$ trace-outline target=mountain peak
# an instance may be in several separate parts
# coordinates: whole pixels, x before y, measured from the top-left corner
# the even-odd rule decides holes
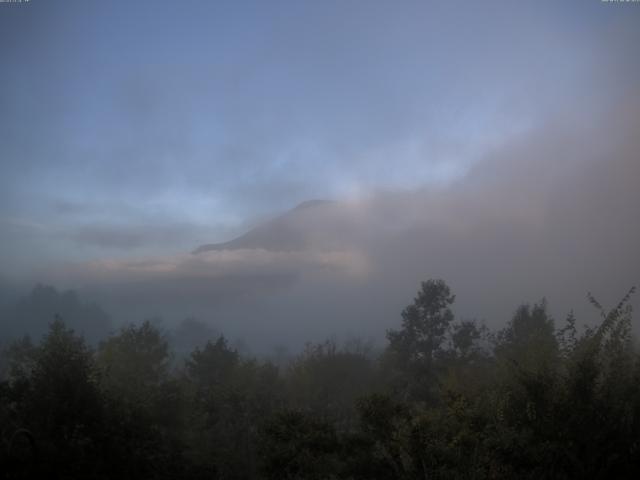
[[[301,218],[300,211],[309,210],[333,203],[327,200],[313,199],[301,203],[287,212],[250,230],[243,235],[227,242],[201,245],[192,252],[196,254],[211,251],[260,248],[273,251],[283,251],[300,250],[306,246],[306,236],[304,230],[300,225]]]

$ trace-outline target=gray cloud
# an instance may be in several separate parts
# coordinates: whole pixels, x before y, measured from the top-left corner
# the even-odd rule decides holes
[[[177,245],[193,237],[193,233],[190,229],[191,225],[185,224],[184,225],[150,226],[139,225],[133,226],[106,226],[98,225],[83,227],[71,234],[72,239],[81,245],[111,249],[121,249],[128,250],[141,247],[148,248],[159,245]]]
[[[440,2],[408,2],[406,6],[333,2],[244,9],[219,2],[148,9],[149,3],[60,2],[30,11],[14,9],[0,20],[0,48],[8,63],[5,87],[0,92],[0,214],[3,264],[16,271],[37,265],[36,279],[81,289],[129,320],[156,313],[179,317],[192,313],[259,344],[280,343],[284,331],[292,343],[336,332],[378,334],[397,322],[400,309],[410,301],[420,279],[445,277],[458,294],[460,315],[477,315],[499,325],[519,303],[547,295],[557,315],[584,304],[584,292],[591,290],[609,304],[639,279],[638,177],[640,120],[637,9],[583,2],[480,3],[464,7]],[[201,244],[231,241],[240,231],[305,199],[329,197],[338,201],[265,226],[267,233],[244,245],[233,244],[201,257],[186,253]],[[8,42],[22,27],[31,34],[24,43]]]
[[[231,243],[220,251],[160,259],[148,263],[106,262],[85,266],[83,280],[109,292],[112,300],[126,296],[128,306],[152,300],[155,305],[170,305],[174,312],[185,310],[211,320],[220,328],[248,338],[255,346],[276,343],[284,330],[293,342],[337,332],[344,334],[373,333],[378,335],[398,321],[398,312],[410,299],[420,280],[431,277],[446,278],[458,294],[458,312],[464,316],[481,316],[494,326],[501,325],[520,302],[549,298],[554,313],[561,317],[574,307],[584,322],[595,319],[584,298],[590,290],[610,306],[631,286],[640,280],[640,258],[636,250],[640,240],[640,224],[636,212],[640,197],[636,184],[640,174],[640,145],[633,132],[640,128],[636,99],[626,96],[624,102],[608,104],[609,117],[599,116],[584,124],[569,118],[546,122],[495,150],[464,178],[445,188],[379,192],[351,200],[312,205],[265,224],[251,248]],[[301,240],[278,252],[271,240],[282,235],[297,235]],[[136,279],[137,300],[122,283],[125,279]],[[613,134],[604,126],[615,127]]]
[[[0,46],[9,74],[0,93],[4,114],[0,121],[3,169],[1,182],[4,208],[40,217],[42,203],[71,191],[77,196],[105,201],[115,196],[128,204],[145,205],[177,195],[186,208],[214,221],[225,214],[240,217],[281,210],[309,197],[339,196],[376,186],[405,187],[436,180],[443,170],[462,171],[482,154],[488,143],[501,140],[520,124],[526,125],[552,104],[566,102],[590,61],[587,52],[595,46],[601,22],[592,27],[592,14],[608,18],[615,10],[595,12],[592,6],[561,7],[554,3],[519,6],[497,1],[498,17],[489,3],[461,8],[445,4],[414,2],[398,5],[325,2],[319,5],[240,8],[231,3],[194,3],[179,9],[169,3],[129,2],[93,3],[70,1],[54,6],[44,4],[3,11]],[[200,208],[201,199],[209,199],[211,207]]]

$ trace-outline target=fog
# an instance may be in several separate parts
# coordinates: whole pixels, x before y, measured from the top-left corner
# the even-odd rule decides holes
[[[498,0],[472,1],[401,0],[0,0],[0,477],[81,479],[394,480],[418,479],[640,478],[640,324],[634,316],[640,306],[640,0]]]
[[[504,324],[520,303],[538,301],[545,296],[559,321],[573,308],[582,321],[591,322],[597,317],[585,297],[590,290],[605,305],[613,305],[637,281],[640,269],[638,208],[640,196],[636,183],[640,177],[638,97],[618,90],[590,119],[566,115],[548,120],[494,150],[462,178],[444,187],[373,191],[357,197],[305,204],[262,223],[237,240],[172,255],[132,260],[109,259],[63,266],[40,274],[43,282],[77,288],[83,295],[96,301],[121,321],[134,321],[151,316],[164,317],[169,325],[188,316],[195,316],[234,338],[242,337],[254,348],[262,351],[282,343],[291,346],[333,335],[381,338],[386,329],[397,323],[400,310],[410,302],[421,279],[446,278],[457,295],[456,310],[461,317],[482,319],[494,327]]]
[[[215,14],[228,21],[232,48],[215,60],[194,49],[183,56],[156,48],[171,43],[159,31],[172,14],[162,9],[140,26],[152,35],[123,49],[121,67],[105,42],[113,32],[121,32],[120,43],[141,38],[135,28],[141,9],[119,25],[111,7],[79,7],[67,18],[56,12],[58,25],[44,21],[45,6],[0,13],[2,23],[17,22],[36,35],[12,51],[3,41],[2,52],[13,69],[2,94],[2,174],[3,303],[9,305],[39,283],[76,291],[80,299],[108,311],[110,327],[154,317],[169,329],[191,316],[260,352],[332,336],[383,339],[424,279],[444,278],[457,296],[455,310],[460,317],[479,319],[494,327],[505,324],[519,304],[547,298],[553,315],[560,320],[573,308],[582,323],[596,318],[586,299],[587,291],[609,306],[640,280],[640,193],[640,113],[637,11],[588,6],[505,8],[504,18],[488,13],[489,7],[462,12],[446,7],[412,5],[385,19],[384,9],[372,9],[362,21],[357,8],[327,7],[321,12],[292,9],[274,24],[225,7]],[[47,91],[34,49],[61,54],[69,45],[75,57],[46,57],[45,64],[61,67],[48,81],[66,100]],[[175,47],[215,43],[219,36],[197,22],[190,38],[180,37]],[[241,35],[233,27],[245,21],[264,29]],[[196,17],[182,11],[174,21],[179,31]],[[88,33],[79,26],[85,17],[106,29]],[[75,26],[51,44],[45,41],[64,25]],[[6,331],[20,331],[11,315],[5,315]],[[334,27],[335,38],[322,42],[327,28]],[[267,38],[265,49],[256,48],[255,38]],[[298,22],[314,18],[309,33]],[[73,42],[84,35],[91,41],[84,47]],[[92,52],[101,54],[106,66],[95,63]],[[111,78],[96,80],[109,65]],[[83,60],[91,59],[86,73],[79,72]],[[438,21],[456,26],[447,34]],[[20,130],[29,122],[33,134]],[[414,13],[425,21],[408,21]],[[343,52],[341,40],[352,39]],[[212,14],[198,3],[200,14]],[[15,26],[2,35],[16,35]]]

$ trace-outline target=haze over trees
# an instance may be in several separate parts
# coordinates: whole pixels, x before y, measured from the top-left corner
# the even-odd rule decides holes
[[[631,330],[631,289],[611,311],[589,295],[598,322],[582,329],[573,313],[560,323],[549,316],[546,301],[519,306],[506,326],[494,331],[479,323],[454,317],[455,296],[443,279],[423,281],[413,302],[402,311],[395,329],[388,330],[386,346],[380,353],[363,341],[310,343],[290,361],[280,365],[241,354],[221,335],[209,337],[184,357],[174,358],[167,335],[150,321],[125,326],[92,344],[57,316],[40,340],[20,339],[4,347],[5,368],[0,385],[0,409],[2,478],[162,479],[167,478],[271,479],[572,478],[635,478],[640,472],[640,355]]]
[[[96,342],[108,335],[113,327],[112,318],[96,303],[86,302],[80,299],[77,293],[71,290],[61,291],[52,286],[38,284],[26,295],[16,299],[8,299],[0,304],[0,339],[10,339],[28,334],[38,339],[47,331],[53,315],[59,315],[64,318],[66,325],[84,336],[88,342]]]
[[[640,323],[631,321],[640,299],[631,286],[640,284],[640,0],[439,1],[435,0],[134,0],[0,0],[0,479],[370,480],[640,478]]]

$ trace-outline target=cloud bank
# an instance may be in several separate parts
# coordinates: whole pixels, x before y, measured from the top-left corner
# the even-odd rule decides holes
[[[584,298],[588,290],[610,305],[640,280],[640,222],[637,212],[640,201],[640,140],[634,133],[640,130],[640,104],[630,90],[628,96],[617,95],[589,120],[566,115],[551,119],[495,149],[462,179],[442,188],[376,191],[357,198],[318,204],[293,210],[248,232],[252,244],[231,241],[214,250],[141,261],[103,261],[77,266],[75,272],[65,271],[68,278],[96,293],[102,291],[113,305],[147,305],[147,311],[172,311],[178,314],[195,314],[255,344],[277,344],[286,331],[286,342],[320,337],[331,333],[381,336],[385,329],[397,324],[401,308],[409,302],[421,279],[444,277],[458,295],[458,313],[463,316],[478,316],[494,326],[502,324],[521,301],[536,301],[546,296],[558,318],[575,308],[587,322],[592,314]]]
[[[76,289],[103,304],[119,320],[134,320],[159,314],[176,321],[192,314],[231,334],[263,346],[318,338],[332,333],[382,336],[385,329],[397,324],[400,310],[410,302],[420,280],[442,276],[458,295],[458,314],[501,325],[521,301],[535,301],[546,295],[559,318],[575,307],[588,320],[584,295],[590,290],[609,306],[639,279],[640,96],[638,9],[631,5],[572,2],[532,2],[527,5],[496,1],[462,8],[452,3],[408,2],[406,7],[337,2],[246,10],[221,2],[151,9],[148,4],[77,2],[11,10],[0,19],[0,45],[9,68],[0,99],[0,170],[0,258],[7,276],[34,270],[29,279]],[[291,205],[314,197],[334,200],[283,213]],[[9,42],[21,31],[31,32],[24,42]],[[194,255],[188,252],[208,243],[216,246]]]

